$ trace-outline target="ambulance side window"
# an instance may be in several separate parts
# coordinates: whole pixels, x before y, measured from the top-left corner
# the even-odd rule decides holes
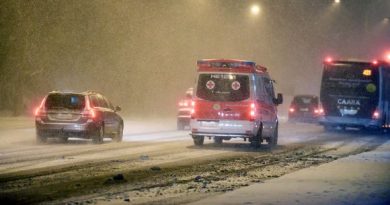
[[[261,77],[256,77],[256,84],[257,88],[256,92],[258,100],[262,101],[263,102],[267,102],[267,97],[265,96],[267,96],[265,91],[264,82],[263,83],[264,79]]]
[[[267,102],[268,100],[271,104],[274,97],[274,90],[272,80],[271,80],[268,78],[263,78],[264,82],[264,87],[267,94]]]

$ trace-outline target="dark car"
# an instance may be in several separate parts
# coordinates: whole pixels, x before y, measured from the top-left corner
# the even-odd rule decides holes
[[[312,95],[295,95],[290,105],[288,114],[288,118],[289,122],[317,122],[318,118],[320,115],[322,111],[319,107],[319,101],[318,96]]]
[[[114,107],[104,96],[96,92],[89,91],[80,93],[52,91],[42,101],[40,106],[35,113],[36,135],[37,142],[40,143],[46,142],[47,138],[58,138],[65,142],[70,137],[74,137],[90,139],[97,144],[103,142],[103,138],[108,137],[112,138],[112,140],[118,142],[122,141],[123,133],[123,119],[116,113],[122,109],[118,106]]]
[[[178,107],[177,118],[177,129],[179,130],[183,130],[190,125],[191,112],[192,108],[192,104],[193,88],[190,88],[186,91],[185,96],[185,97],[179,101]]]

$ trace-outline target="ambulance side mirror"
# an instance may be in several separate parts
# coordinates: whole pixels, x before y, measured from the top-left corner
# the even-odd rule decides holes
[[[277,98],[274,98],[273,101],[275,105],[279,105],[283,103],[283,95],[280,93],[278,93],[277,96]]]

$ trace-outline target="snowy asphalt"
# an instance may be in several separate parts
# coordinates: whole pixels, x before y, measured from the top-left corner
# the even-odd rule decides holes
[[[224,204],[271,204],[275,205],[280,204],[331,204],[335,205],[342,204],[390,204],[390,139],[387,142],[376,149],[372,151],[354,155],[315,167],[306,168],[263,183],[254,184],[250,186],[238,189],[228,193],[204,199],[190,204],[194,205],[215,204],[213,205]]]

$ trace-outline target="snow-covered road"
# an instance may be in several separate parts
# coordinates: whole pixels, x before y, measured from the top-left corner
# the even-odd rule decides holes
[[[274,150],[265,146],[255,149],[241,139],[230,140],[221,145],[215,145],[212,140],[206,140],[203,148],[195,147],[187,131],[175,131],[176,119],[125,120],[124,143],[115,143],[107,140],[101,145],[92,144],[89,140],[71,139],[65,144],[52,140],[45,144],[36,144],[33,119],[27,118],[0,119],[0,193],[1,199],[14,203],[54,202],[59,203],[72,201],[102,203],[120,203],[130,197],[133,204],[157,202],[171,204],[192,202],[199,199],[284,175],[291,172],[374,149],[387,141],[385,137],[368,133],[360,133],[355,131],[324,133],[322,127],[312,124],[299,124],[281,123],[280,128],[279,144]],[[115,181],[112,177],[119,173],[123,176],[123,180]],[[82,191],[78,187],[83,187]]]

